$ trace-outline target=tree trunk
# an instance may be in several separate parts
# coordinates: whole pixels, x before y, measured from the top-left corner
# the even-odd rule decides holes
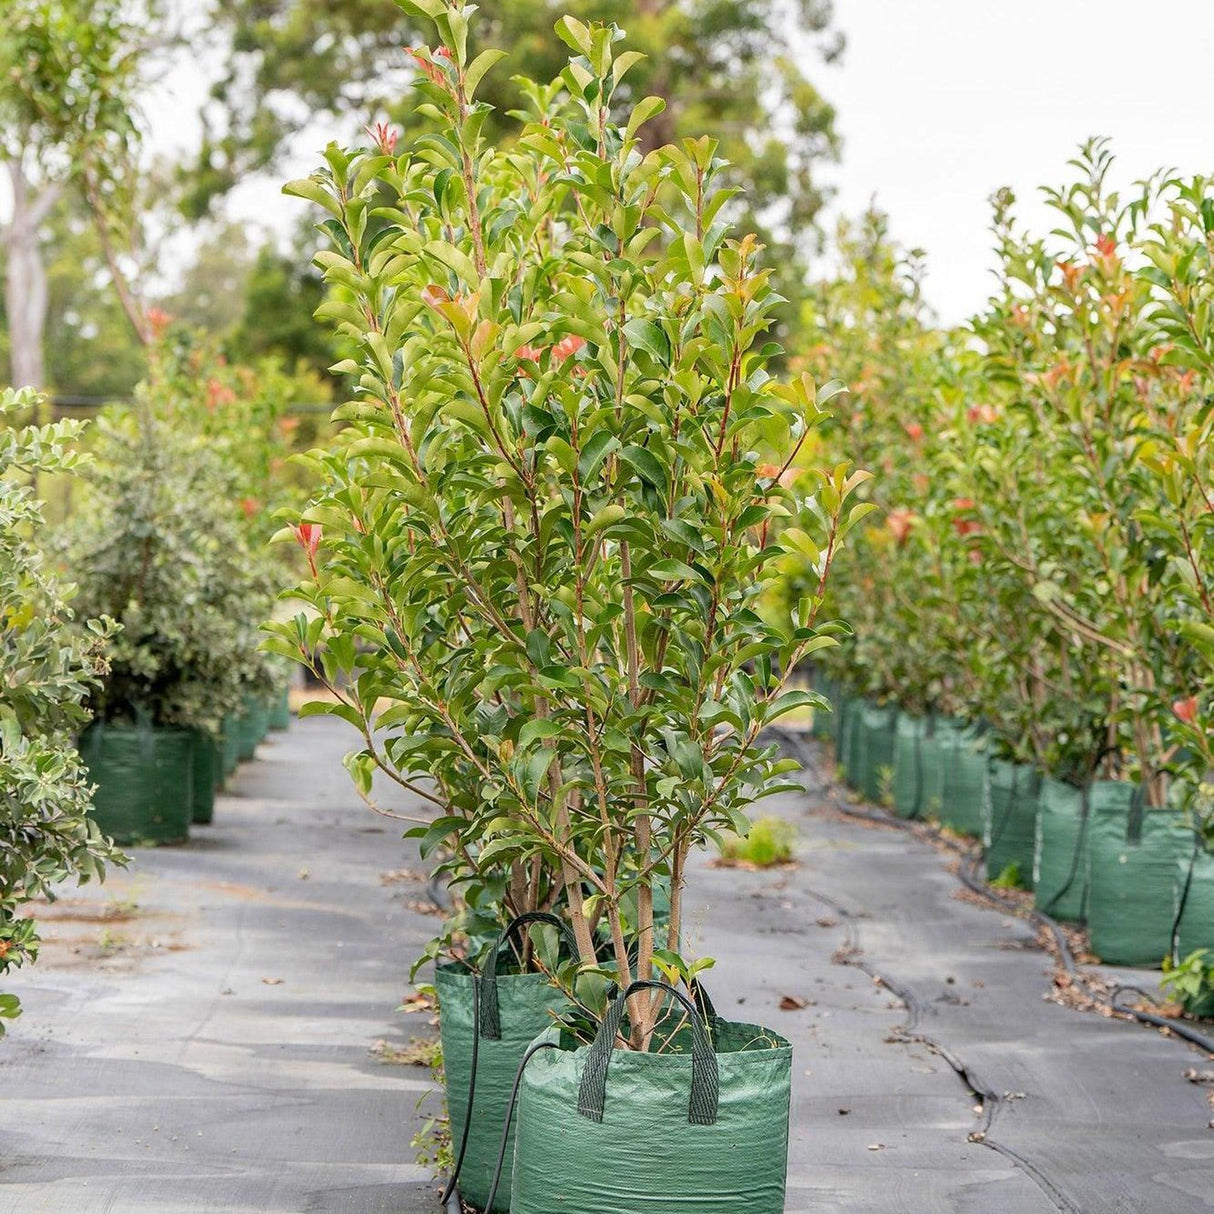
[[[6,260],[5,300],[10,336],[10,380],[15,387],[45,387],[43,340],[48,308],[48,285],[38,231],[61,191],[57,184],[48,185],[35,192],[20,161],[10,159],[7,163],[12,191],[13,213],[3,232]]]

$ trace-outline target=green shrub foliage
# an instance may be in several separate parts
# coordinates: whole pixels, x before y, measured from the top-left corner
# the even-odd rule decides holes
[[[497,898],[513,913],[558,898],[570,918],[584,965],[594,963],[597,926],[611,939],[609,966],[619,979],[680,972],[681,891],[688,851],[720,828],[747,831],[746,805],[780,788],[789,763],[756,742],[762,728],[815,696],[785,689],[785,673],[843,629],[820,618],[823,588],[846,531],[865,511],[847,502],[862,477],[839,460],[805,494],[781,485],[781,471],[822,419],[840,384],[778,383],[764,367],[780,350],[764,338],[778,302],[755,240],[730,234],[715,142],[706,138],[645,152],[637,133],[662,102],[641,98],[619,126],[610,115],[636,56],[614,53],[620,31],[564,18],[556,27],[573,56],[553,84],[519,81],[518,137],[502,148],[479,138],[488,110],[475,96],[498,51],[469,51],[468,10],[431,0],[414,7],[432,18],[442,45],[416,49],[421,109],[439,128],[404,148],[383,128],[369,149],[327,151],[324,170],[287,188],[324,209],[330,247],[317,261],[349,298],[321,308],[359,352],[339,370],[358,378],[337,451],[314,460],[323,491],[294,532],[313,560],[313,576],[298,592],[313,610],[274,630],[273,648],[313,664],[341,699],[316,708],[350,720],[364,740],[347,764],[365,795],[378,771],[432,802],[438,816],[424,832],[426,850],[444,842],[456,856],[450,870],[478,905]],[[764,622],[756,605],[780,555],[774,522],[815,568],[818,580],[780,620]],[[653,887],[672,885],[670,921],[655,940]]]
[[[109,615],[123,626],[110,643],[107,675],[89,697],[97,720],[218,730],[223,715],[238,710],[246,691],[269,692],[276,683],[268,657],[259,651],[259,628],[272,605],[274,588],[265,559],[248,538],[230,471],[207,442],[195,436],[175,411],[172,389],[156,377],[141,387],[132,410],[109,413],[99,422],[94,469],[67,533],[67,562],[79,584],[79,606],[86,615]]]
[[[0,975],[37,957],[37,923],[22,914],[22,908],[36,897],[50,895],[59,882],[74,877],[82,882],[102,877],[104,864],[121,859],[89,818],[90,787],[74,746],[74,735],[89,719],[83,703],[103,672],[102,651],[113,630],[110,623],[90,620],[85,628],[74,628],[70,586],[53,576],[36,544],[44,520],[30,480],[42,474],[73,472],[82,461],[73,448],[82,424],[66,420],[39,428],[19,425],[20,418],[39,405],[33,392],[0,393]],[[0,1036],[6,1020],[20,1013],[17,997],[0,991]]]
[[[1214,184],[1159,177],[1121,195],[1107,184],[1112,159],[1105,144],[1094,141],[1076,158],[1071,183],[1046,193],[1058,223],[1047,238],[1026,234],[1014,222],[1014,199],[1005,191],[994,199],[1000,278],[994,297],[965,333],[941,334],[913,315],[913,286],[883,238],[851,251],[852,274],[821,289],[808,365],[851,377],[869,443],[861,455],[874,469],[882,520],[864,530],[845,557],[847,575],[835,580],[838,609],[855,615],[864,638],[840,662],[845,680],[868,694],[989,723],[1000,751],[1076,783],[1098,774],[1143,783],[1149,804],[1209,805],[1214,701],[1210,694],[1214,639],[1214,339],[1210,322]]]

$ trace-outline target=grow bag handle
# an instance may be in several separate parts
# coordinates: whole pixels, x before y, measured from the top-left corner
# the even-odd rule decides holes
[[[561,933],[573,956],[578,957],[577,943],[570,928],[564,921],[554,914],[535,911],[515,916],[501,933],[488,955],[481,979],[482,985],[480,1003],[479,1030],[481,1035],[489,1040],[501,1040],[501,1030],[497,981],[497,969],[499,954],[511,937],[522,928],[534,923],[543,923],[556,927]]]
[[[589,1049],[579,1091],[578,1112],[592,1121],[601,1122],[603,1118],[607,1073],[620,1023],[630,997],[641,990],[652,989],[668,994],[682,1004],[688,1015],[692,1036],[691,1083],[688,1119],[690,1124],[713,1125],[717,1119],[719,1092],[719,1074],[717,1060],[700,1014],[690,999],[667,983],[650,980],[639,980],[631,983],[610,1006]]]

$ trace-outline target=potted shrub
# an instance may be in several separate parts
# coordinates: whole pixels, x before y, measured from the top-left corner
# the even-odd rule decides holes
[[[662,104],[646,98],[620,118],[610,103],[633,58],[614,55],[615,28],[557,23],[574,56],[556,86],[521,85],[526,107],[517,139],[498,149],[478,137],[486,112],[474,93],[498,52],[469,53],[467,13],[430,0],[414,7],[434,20],[442,45],[415,50],[423,113],[436,127],[405,149],[382,127],[371,150],[327,150],[324,170],[287,188],[326,209],[331,246],[317,260],[342,295],[323,308],[359,353],[340,369],[358,379],[336,452],[315,456],[322,492],[286,537],[306,548],[312,576],[295,592],[311,610],[271,627],[270,648],[313,666],[333,698],[306,708],[347,719],[362,738],[346,765],[369,801],[378,774],[433,806],[423,842],[450,848],[449,874],[474,913],[493,904],[504,917],[557,905],[577,947],[573,961],[549,960],[551,975],[583,1015],[557,1037],[565,1052],[590,1051],[609,983],[689,982],[703,966],[680,953],[684,872],[689,851],[722,829],[745,832],[749,803],[780,788],[792,763],[757,741],[763,727],[820,696],[784,687],[797,663],[834,642],[843,625],[819,620],[824,584],[846,534],[868,509],[849,500],[864,476],[841,465],[821,471],[810,494],[781,484],[781,477],[840,386],[773,380],[764,365],[778,350],[764,340],[776,299],[754,238],[733,239],[711,139],[641,153],[636,131]],[[745,1052],[733,1030],[704,1025],[722,1056],[720,1101],[729,1118],[700,1126],[703,1153],[744,1121],[766,1138],[759,1209],[781,1209],[789,1091],[787,1043],[765,1033]],[[633,988],[620,1049],[663,1070],[695,1029],[668,1019],[660,993]],[[761,619],[757,602],[781,554],[811,552],[818,580],[778,627]],[[564,1092],[561,1126],[587,1140],[629,1124],[627,1101],[609,1082],[606,1120],[578,1117],[576,1090]],[[661,1098],[643,1082],[634,1091],[675,1121],[687,1120],[686,1098]],[[718,1175],[692,1189],[678,1208],[721,1208],[707,1187],[737,1184]],[[730,1079],[752,1066],[766,1097],[751,1106]],[[586,1177],[553,1178],[576,1209]],[[660,937],[655,894],[665,885],[671,906]],[[664,1150],[632,1124],[634,1153]]]
[[[73,877],[82,883],[103,876],[105,864],[123,861],[89,815],[89,781],[72,741],[89,716],[83,702],[104,671],[103,652],[113,627],[110,621],[90,621],[85,628],[75,629],[68,587],[51,573],[33,540],[45,529],[41,508],[26,478],[73,473],[83,460],[72,448],[83,426],[66,420],[42,427],[24,427],[21,420],[39,409],[42,401],[30,391],[0,393],[0,466],[13,475],[0,476],[0,974],[34,960],[38,950],[37,920],[21,912],[36,897],[54,897],[58,883]],[[0,991],[0,1032],[21,1009],[16,995]]]
[[[174,428],[153,380],[130,413],[110,415],[100,423],[96,469],[67,536],[67,561],[77,580],[82,610],[116,619],[123,627],[110,643],[106,676],[88,697],[95,721],[81,737],[81,750],[97,788],[94,810],[102,826],[122,842],[178,842],[187,838],[196,793],[203,798],[202,817],[215,787],[214,748],[225,712],[235,709],[248,671],[264,662],[257,650],[257,621],[272,597],[239,528],[221,470],[208,451]],[[207,765],[195,782],[195,762]]]

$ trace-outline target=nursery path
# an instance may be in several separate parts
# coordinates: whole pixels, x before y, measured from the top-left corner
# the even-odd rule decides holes
[[[775,1026],[794,1042],[793,1126],[787,1210],[792,1214],[1053,1214],[1183,1214],[1214,1209],[1214,1132],[1205,1090],[1183,1080],[1183,1070],[1211,1064],[1186,1044],[1130,1023],[1072,1011],[1042,999],[1051,986],[1051,963],[1022,921],[955,896],[961,887],[943,854],[903,832],[850,820],[828,808],[817,771],[808,771],[806,796],[775,798],[763,808],[796,823],[799,867],[765,874],[699,866],[692,880],[691,921],[703,925],[704,949],[720,959],[710,978],[719,1011]],[[782,996],[814,1001],[801,1010],[780,1011]],[[1141,974],[1141,985],[1155,986],[1159,975]]]
[[[432,1033],[424,1016],[396,1014],[410,957],[432,930],[412,848],[356,801],[339,761],[351,735],[340,722],[314,717],[271,739],[188,847],[138,852],[133,868],[46,910],[44,958],[14,982],[28,1009],[0,1049],[0,1214],[179,1214],[186,1211],[439,1214],[435,1190],[409,1148],[427,1072],[381,1059]],[[799,867],[760,874],[696,864],[688,897],[689,946],[719,958],[710,986],[722,1013],[775,1026],[796,1045],[788,1214],[1187,1214],[1214,1209],[1214,1135],[1204,1091],[1182,1080],[1184,1068],[1209,1065],[1175,1039],[1045,1002],[1050,966],[1022,922],[958,898],[946,857],[903,834],[840,817],[813,791],[765,804],[797,825]]]
[[[72,891],[44,913],[46,944],[38,965],[11,978],[27,1009],[0,1047],[0,1211],[4,1214],[234,1212],[240,1214],[434,1210],[434,1187],[409,1148],[429,1070],[385,1063],[372,1052],[379,1040],[403,1050],[414,1036],[431,1034],[425,1015],[397,1015],[410,961],[435,924],[410,906],[425,897],[424,886],[399,872],[416,863],[395,822],[377,819],[359,803],[339,762],[353,734],[328,718],[309,718],[269,737],[256,762],[240,767],[231,794],[219,797],[213,826],[195,828],[189,846],[136,851],[134,864],[96,889]]]

